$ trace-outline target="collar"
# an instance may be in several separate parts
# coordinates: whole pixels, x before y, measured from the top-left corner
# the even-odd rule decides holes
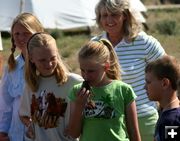
[[[16,58],[17,64],[17,68],[23,68],[25,64],[25,61],[22,55],[23,54],[18,55]]]

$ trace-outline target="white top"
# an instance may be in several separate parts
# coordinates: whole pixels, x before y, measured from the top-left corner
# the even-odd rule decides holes
[[[69,93],[74,84],[76,84],[82,81],[84,79],[78,75],[74,74],[70,74],[68,80],[65,84],[61,85],[57,84],[56,80],[54,76],[43,78],[42,76],[40,80],[40,85],[38,90],[36,93],[32,93],[32,92],[27,85],[24,93],[21,99],[21,104],[19,112],[20,116],[26,116],[30,117],[31,113],[31,104],[32,94],[35,94],[37,100],[39,96],[42,96],[42,92],[44,92],[45,95],[49,93],[53,93],[57,99],[58,98],[64,99],[67,104],[68,104],[65,112],[64,116],[60,116],[58,124],[58,126],[54,128],[50,128],[46,129],[44,127],[40,127],[37,123],[38,122],[34,123],[35,129],[35,140],[33,141],[70,141],[64,135],[64,131],[68,123],[70,111],[69,102],[67,96]]]

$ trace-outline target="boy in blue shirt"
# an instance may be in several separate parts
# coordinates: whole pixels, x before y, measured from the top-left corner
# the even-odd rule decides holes
[[[154,134],[155,141],[162,141],[169,140],[170,136],[165,134],[168,132],[164,130],[169,126],[180,126],[180,109],[179,100],[177,94],[178,85],[178,81],[180,78],[180,66],[176,59],[174,57],[170,56],[166,56],[159,59],[150,63],[146,66],[145,73],[146,83],[145,87],[147,91],[148,97],[150,100],[154,101],[158,101],[162,110],[160,113],[160,116],[156,125],[155,136]],[[178,138],[178,135],[175,135],[173,139]]]

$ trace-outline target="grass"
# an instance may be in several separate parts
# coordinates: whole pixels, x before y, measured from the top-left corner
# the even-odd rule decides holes
[[[89,37],[91,36],[84,34],[81,35],[67,36],[62,37],[64,38],[62,39],[58,39],[57,41],[59,49],[60,52],[62,56],[64,61],[66,62],[73,72],[80,73],[77,60],[77,53],[80,47],[91,38]]]
[[[174,9],[176,10],[170,9],[172,10],[162,10],[152,11],[148,11],[148,17],[147,22],[149,26],[150,30],[147,32],[152,35],[159,40],[163,47],[167,53],[174,56],[180,61],[180,22],[179,24],[180,19],[180,15],[178,14],[180,11],[180,9]],[[164,22],[175,23],[175,27],[173,27],[174,29],[173,34],[171,35],[159,33],[159,29],[157,28],[157,24],[161,23],[162,21]],[[173,28],[170,26],[169,24],[169,28]],[[164,26],[162,23],[161,26]],[[167,24],[166,27],[168,26]]]
[[[167,53],[174,56],[180,61],[180,22],[179,24],[180,18],[180,13],[179,15],[180,9],[176,10],[166,10],[148,11],[147,16],[148,16],[147,21],[148,27],[149,25],[150,30],[147,31],[147,33],[153,36],[160,41],[160,42]],[[56,39],[59,50],[63,58],[63,59],[69,66],[73,72],[80,73],[77,60],[77,53],[80,47],[87,41],[92,37],[88,34],[80,33],[76,34],[59,34],[60,36]],[[162,21],[172,21],[172,16],[175,23],[175,33],[174,31],[172,35],[165,34],[167,33],[159,33],[159,28],[158,30],[157,24],[161,22]],[[10,53],[10,49],[11,45],[10,42],[10,38],[3,38],[3,46],[4,50],[0,53],[2,54],[4,58],[4,59],[5,64]],[[167,26],[163,24],[159,26]]]

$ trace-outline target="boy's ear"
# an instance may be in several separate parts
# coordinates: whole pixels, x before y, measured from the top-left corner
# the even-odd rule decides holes
[[[162,84],[163,88],[166,88],[170,86],[171,84],[170,80],[167,78],[163,78],[162,80]]]

